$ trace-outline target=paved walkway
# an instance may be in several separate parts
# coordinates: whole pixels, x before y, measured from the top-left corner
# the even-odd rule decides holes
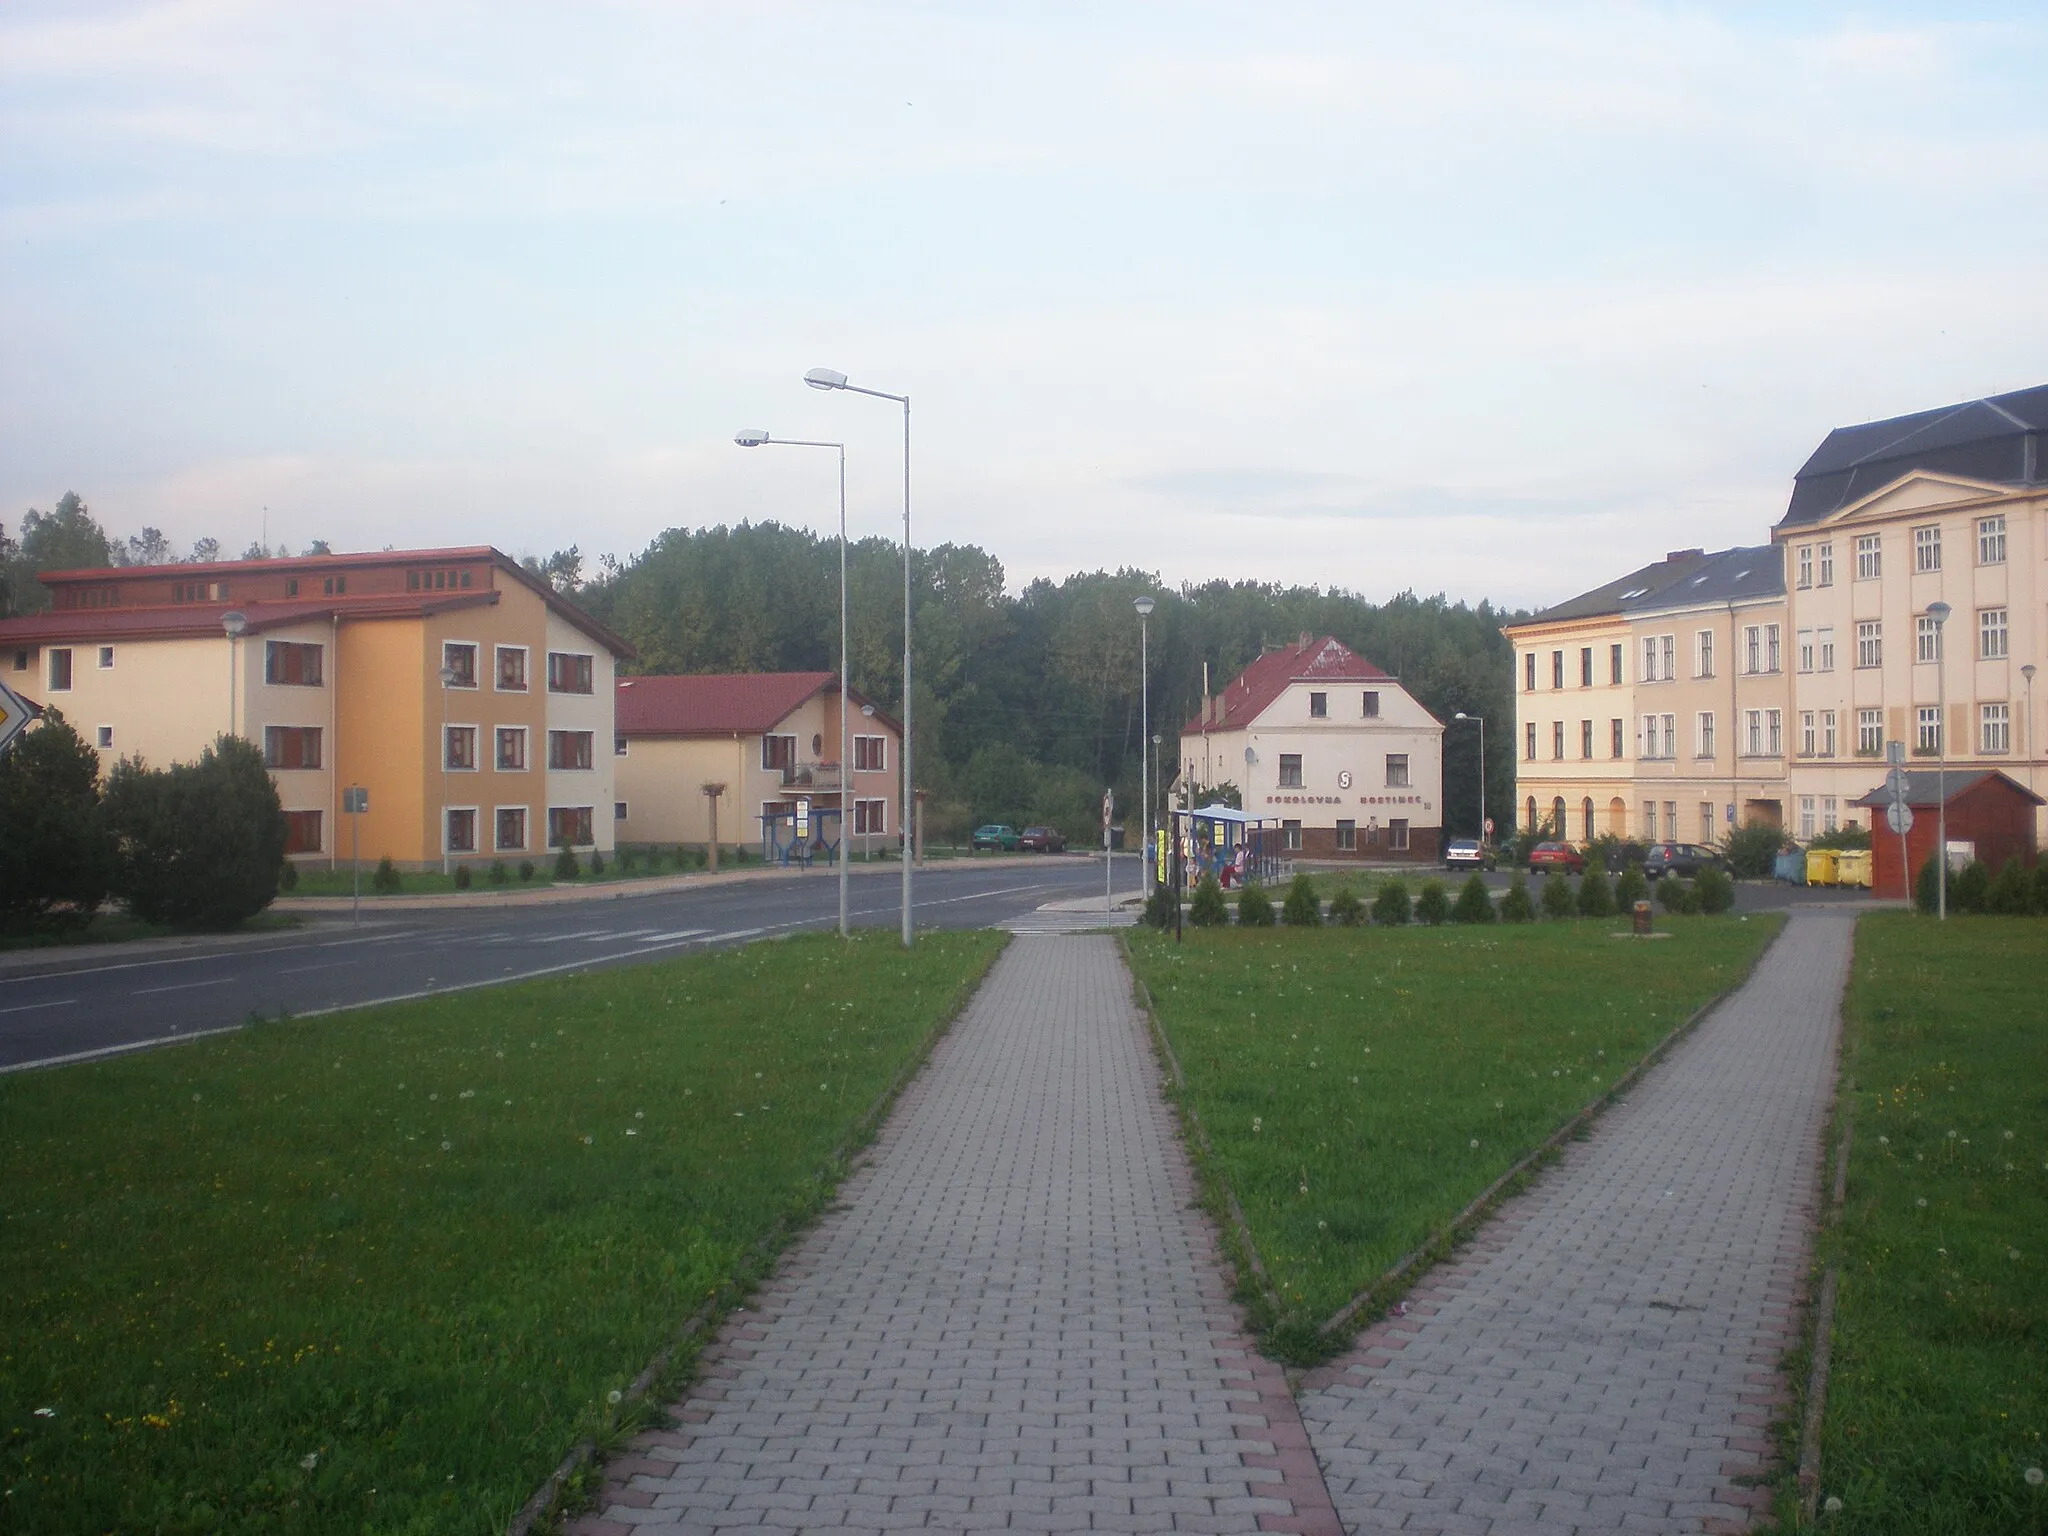
[[[673,1431],[648,1435],[610,1468],[598,1511],[571,1527],[579,1533],[862,1530],[1337,1531],[1336,1521],[1281,1374],[1251,1352],[1229,1303],[1121,959],[1105,937],[1018,937],[891,1118],[873,1157],[844,1187],[841,1204],[792,1254],[750,1325],[731,1331]]]
[[[1798,910],[1751,980],[1481,1235],[1459,1264],[1436,1274],[1403,1317],[1365,1337],[1351,1357],[1305,1382],[1301,1410],[1346,1528],[1363,1533],[1745,1530],[1762,1493],[1733,1479],[1761,1469],[1776,1373],[1804,1276],[1854,911]]]

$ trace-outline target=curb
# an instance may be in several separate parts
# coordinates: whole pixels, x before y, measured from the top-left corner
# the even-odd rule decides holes
[[[1817,1512],[1820,1487],[1821,1434],[1831,1367],[1833,1317],[1838,1289],[1839,1267],[1833,1261],[1826,1263],[1811,1326],[1811,1360],[1800,1430],[1796,1483],[1802,1517],[1810,1523]],[[1853,1135],[1854,1081],[1842,1082],[1836,1095],[1841,1133],[1837,1147],[1829,1208],[1820,1227],[1822,1234],[1840,1225],[1845,1202],[1849,1160]]]

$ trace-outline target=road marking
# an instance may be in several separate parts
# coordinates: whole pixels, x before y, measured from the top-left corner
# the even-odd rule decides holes
[[[277,973],[283,975],[297,974],[343,967],[353,963],[347,960],[319,963],[311,965],[284,969]]]
[[[322,942],[315,947],[325,949],[388,942],[398,939],[418,936],[427,930],[404,930],[394,933],[342,939]]]
[[[0,1009],[0,1014],[5,1014],[74,1005],[80,1000],[73,998],[11,1006]]]
[[[76,1063],[139,1050],[239,1031],[245,1026],[238,1024],[221,1027],[173,1034],[30,1061],[10,1064],[0,1064],[0,1075]]]
[[[648,945],[696,938],[710,931],[705,929],[683,929],[669,932],[657,932],[648,934],[637,941],[644,945]]]
[[[581,940],[596,940],[614,937],[614,930],[590,930],[580,932],[539,936],[525,941],[536,944],[547,944]]]
[[[149,995],[179,990],[185,990],[226,984],[238,978],[229,976],[188,983],[169,985],[145,989],[137,989],[129,994],[133,996]]]

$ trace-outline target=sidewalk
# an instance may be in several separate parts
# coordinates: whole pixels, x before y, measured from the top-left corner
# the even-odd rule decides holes
[[[611,1463],[597,1511],[569,1527],[584,1536],[648,1532],[895,1530],[1337,1531],[1336,1521],[1283,1378],[1239,1333],[1120,955],[1106,937],[1031,937],[1016,939],[907,1095],[836,1209],[792,1253],[756,1312],[729,1330],[674,1431],[643,1435],[634,1454]]]
[[[1764,1471],[1771,1407],[1783,1399],[1775,1368],[1789,1341],[1806,1268],[1855,911],[1798,907],[1751,979],[1477,1239],[1394,1319],[1362,1338],[1351,1355],[1306,1380],[1300,1408],[1349,1531],[1509,1533],[1623,1530],[1683,1532],[1746,1530],[1765,1493],[1735,1479]]]

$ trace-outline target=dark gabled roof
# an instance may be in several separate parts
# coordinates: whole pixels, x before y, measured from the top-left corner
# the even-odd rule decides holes
[[[2011,793],[2038,806],[2048,802],[2002,772],[1995,770],[1968,771],[1959,768],[1948,770],[1945,775],[1935,769],[1914,769],[1904,771],[1906,804],[1915,809],[1934,809],[1941,804],[1940,796],[1945,788],[1948,803],[1952,804],[1968,792],[1992,780],[2000,781]],[[1881,784],[1849,804],[1860,807],[1881,807],[1891,803],[1885,784]]]
[[[1617,614],[1638,603],[1651,602],[1684,577],[1696,571],[1711,558],[1698,549],[1671,552],[1663,559],[1534,614],[1516,627]]]
[[[837,692],[838,674],[827,671],[641,676],[617,679],[615,690],[615,731],[621,736],[669,736],[684,737],[754,735],[770,731],[804,703],[821,692]],[[872,718],[900,737],[901,725],[878,708]],[[856,706],[870,702],[857,690],[849,690],[849,697]]]
[[[1199,716],[1184,727],[1185,734],[1243,728],[1258,717],[1294,682],[1394,682],[1391,676],[1332,637],[1313,638],[1305,634],[1297,644],[1266,651],[1226,685],[1218,700],[1218,715],[1205,723]]]
[[[1791,500],[1778,528],[1816,523],[1918,469],[2001,485],[2032,486],[2048,483],[2048,384],[2023,390],[1908,415],[1832,430],[1796,475]]]
[[[1700,604],[1725,604],[1738,601],[1767,599],[1785,596],[1784,555],[1782,548],[1771,545],[1758,547],[1736,547],[1708,556],[1691,571],[1647,596],[1622,603],[1623,611],[1677,609]]]

